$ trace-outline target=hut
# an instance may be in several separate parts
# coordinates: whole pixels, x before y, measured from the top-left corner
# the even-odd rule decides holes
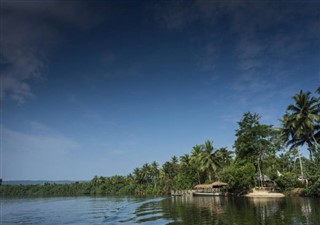
[[[194,185],[193,191],[193,195],[210,195],[214,196],[219,195],[224,195],[226,191],[226,187],[228,184],[223,182],[217,181],[210,184],[199,184],[195,186]]]

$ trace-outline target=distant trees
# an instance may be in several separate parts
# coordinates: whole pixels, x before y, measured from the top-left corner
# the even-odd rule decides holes
[[[161,166],[157,162],[147,163],[135,169],[127,176],[116,176],[109,177],[95,176],[92,180],[87,182],[61,185],[55,184],[20,186],[0,186],[1,196],[40,196],[57,195],[61,196],[73,195],[127,194],[140,195],[158,195],[169,194],[171,190],[191,189],[195,185],[201,183],[209,183],[220,180],[229,184],[229,189],[237,194],[246,192],[256,185],[262,187],[266,185],[264,179],[266,175],[278,184],[278,188],[285,190],[296,187],[305,187],[304,194],[310,196],[320,196],[320,96],[312,96],[310,92],[301,91],[293,96],[293,103],[288,106],[285,113],[281,119],[281,127],[277,128],[260,122],[260,114],[246,112],[238,123],[238,128],[235,133],[234,152],[224,147],[220,148],[215,148],[212,141],[208,140],[203,143],[193,146],[190,152],[179,157],[175,156]],[[303,157],[300,152],[301,146],[306,146],[310,154],[310,159]],[[307,178],[309,182],[306,187],[297,179],[299,175],[303,178]],[[320,86],[316,92],[320,94]],[[291,148],[285,150],[284,145]],[[281,154],[275,154],[281,150]]]

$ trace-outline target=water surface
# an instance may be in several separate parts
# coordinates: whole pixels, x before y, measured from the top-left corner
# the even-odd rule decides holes
[[[21,225],[25,224],[46,225],[67,224],[71,225],[80,224],[100,225],[107,224],[148,224],[152,225],[165,224],[188,224],[245,225],[255,225],[259,224],[264,225],[298,225],[302,224],[309,225],[320,225],[320,199],[307,198],[257,199],[239,197],[235,198],[229,197],[179,197],[142,199],[130,197],[69,197],[67,198],[37,198],[15,199],[0,199],[1,203],[1,207],[0,211],[1,219],[0,224],[6,225],[13,224],[17,224]]]

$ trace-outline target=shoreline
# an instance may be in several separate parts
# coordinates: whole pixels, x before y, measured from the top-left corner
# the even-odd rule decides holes
[[[244,195],[246,197],[253,197],[270,198],[282,198],[286,196],[282,193],[278,192],[271,192],[267,190],[263,189],[257,189],[253,188],[252,190],[253,191],[249,193]]]
[[[281,198],[285,197],[285,195],[281,193],[271,193],[265,192],[267,193],[250,193],[243,196],[247,197],[254,198],[256,197],[265,198]]]

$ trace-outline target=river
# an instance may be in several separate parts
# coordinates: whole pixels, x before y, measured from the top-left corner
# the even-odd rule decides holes
[[[260,199],[253,199],[242,197],[178,197],[142,199],[131,197],[59,197],[55,198],[20,198],[14,199],[0,198],[0,223],[4,225],[14,224],[21,225],[29,224],[38,225],[92,225],[115,224],[142,224],[146,225],[179,224],[191,224],[240,225],[320,225],[320,199],[304,198]]]

